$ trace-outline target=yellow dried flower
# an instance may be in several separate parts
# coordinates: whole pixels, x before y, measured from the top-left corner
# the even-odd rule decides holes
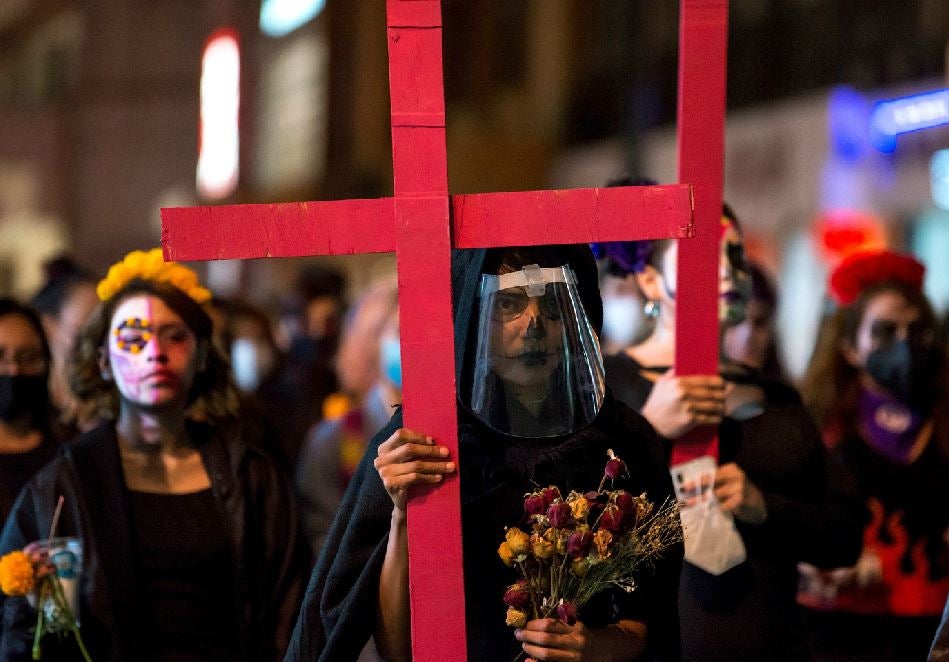
[[[0,591],[9,596],[22,596],[31,592],[35,585],[33,566],[28,555],[21,551],[13,551],[0,558]]]
[[[530,551],[530,539],[528,534],[516,527],[512,527],[506,531],[506,541],[515,557],[525,557]],[[524,558],[517,558],[518,562]]]
[[[156,248],[149,251],[132,251],[122,261],[111,266],[105,278],[99,282],[96,289],[98,297],[101,301],[108,301],[126,286],[131,280],[138,279],[167,283],[179,289],[199,304],[204,304],[212,297],[211,292],[200,285],[196,274],[189,268],[174,262],[165,262],[160,248]]]
[[[608,530],[599,529],[594,535],[594,544],[596,547],[598,555],[602,559],[608,558],[610,556],[610,552],[608,548],[613,538],[612,534]]]
[[[580,522],[585,522],[589,511],[589,502],[585,497],[581,496],[569,502],[573,517]]]
[[[569,532],[565,530],[549,528],[544,534],[544,538],[555,546],[557,554],[563,555],[566,554],[567,541],[569,537]]]
[[[550,542],[546,540],[540,535],[535,534],[531,536],[531,545],[534,556],[538,559],[545,560],[549,559],[553,555],[554,545]]]
[[[516,609],[513,607],[509,607],[506,613],[506,625],[516,628],[521,628],[525,626],[527,622],[527,614],[523,611]]]
[[[510,547],[507,542],[502,542],[498,549],[498,554],[503,562],[509,567],[513,566],[514,562],[514,555]]]

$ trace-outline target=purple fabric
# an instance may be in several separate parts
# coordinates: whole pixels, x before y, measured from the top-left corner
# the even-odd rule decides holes
[[[866,442],[879,453],[895,463],[910,464],[910,454],[921,430],[926,421],[924,416],[895,397],[883,395],[864,389],[860,393],[858,411],[860,427]]]
[[[639,273],[643,272],[651,256],[654,242],[651,240],[614,242],[607,242],[590,244],[596,259],[607,258],[623,270],[629,273]]]

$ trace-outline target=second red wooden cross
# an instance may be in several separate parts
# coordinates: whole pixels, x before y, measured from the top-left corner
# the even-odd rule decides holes
[[[436,0],[387,0],[394,198],[162,209],[164,257],[178,261],[397,252],[404,386],[404,419],[407,427],[426,432],[457,453],[456,405],[449,249],[692,237],[696,240],[680,242],[677,335],[690,341],[677,343],[676,370],[679,374],[712,373],[717,370],[718,221],[721,207],[728,0],[683,0],[681,4],[678,127],[680,185],[460,195],[448,193],[440,2]],[[418,662],[466,659],[460,507],[458,478],[450,478],[437,490],[411,498],[408,519],[413,658]],[[708,432],[691,438],[689,454],[703,454],[712,440]],[[438,549],[439,564],[428,563],[432,549]]]

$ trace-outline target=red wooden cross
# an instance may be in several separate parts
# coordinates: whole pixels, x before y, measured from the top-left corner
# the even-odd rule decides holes
[[[347,254],[396,251],[398,265],[405,426],[427,433],[457,454],[456,405],[449,249],[700,236],[700,241],[680,242],[678,308],[679,339],[676,360],[679,373],[709,373],[717,371],[718,222],[721,205],[727,0],[683,0],[681,13],[679,101],[679,180],[689,184],[449,196],[441,51],[442,35],[439,0],[387,0],[387,13],[394,182],[394,198],[380,199],[162,209],[165,259],[178,261]],[[458,478],[449,478],[436,490],[414,495],[409,504],[408,525],[413,656],[417,662],[466,659],[459,490]],[[710,438],[706,435],[694,442],[699,453]],[[439,564],[431,563],[431,549],[439,549]]]

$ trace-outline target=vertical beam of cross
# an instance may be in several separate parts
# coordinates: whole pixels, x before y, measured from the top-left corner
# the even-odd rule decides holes
[[[387,14],[395,208],[398,228],[397,255],[400,307],[417,313],[402,316],[400,326],[402,359],[404,364],[404,422],[407,427],[429,434],[458,457],[451,286],[451,248],[443,78],[441,13],[439,0],[387,0]],[[429,498],[425,490],[413,495],[408,507],[409,563],[412,643],[414,660],[465,660],[465,609],[461,533],[460,482],[456,474],[440,484],[438,498]],[[438,550],[438,563],[433,562],[432,551]]]
[[[728,1],[724,0],[682,0],[680,7],[679,76],[677,132],[679,182],[692,182],[695,199],[695,233],[704,241],[679,241],[676,286],[676,340],[675,373],[682,374],[718,374],[718,309],[719,231],[722,206]],[[703,427],[695,430],[678,441],[673,448],[672,464],[708,454],[718,457],[717,438],[713,427]]]

